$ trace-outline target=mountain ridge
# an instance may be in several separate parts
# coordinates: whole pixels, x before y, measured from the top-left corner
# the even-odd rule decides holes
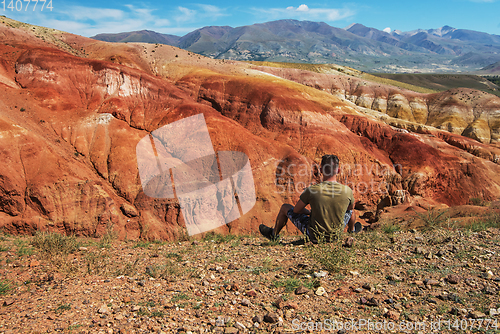
[[[99,34],[92,38],[104,41],[127,42],[132,40],[136,42],[162,43],[178,47],[216,59],[295,62],[310,63],[334,63],[354,67],[362,71],[397,72],[458,72],[479,70],[500,60],[500,36],[481,32],[444,26],[436,29],[420,29],[408,32],[394,31],[390,33],[356,23],[344,28],[333,27],[323,22],[303,21],[288,19],[267,22],[233,28],[228,26],[209,26],[197,29],[183,36],[166,35],[141,31],[117,34]]]

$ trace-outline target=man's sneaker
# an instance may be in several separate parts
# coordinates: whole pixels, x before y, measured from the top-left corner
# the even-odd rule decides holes
[[[354,231],[349,231],[349,233],[356,233],[360,232],[363,228],[362,224],[360,222],[356,222],[354,226]]]
[[[279,236],[277,236],[273,235],[273,228],[271,228],[263,224],[260,224],[259,229],[260,233],[266,238],[271,241],[275,241],[279,239]]]

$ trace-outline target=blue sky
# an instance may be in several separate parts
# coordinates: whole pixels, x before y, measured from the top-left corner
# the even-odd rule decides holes
[[[225,25],[234,27],[281,19],[293,19],[325,22],[333,26],[343,28],[352,23],[359,23],[382,30],[387,28],[407,31],[420,28],[427,29],[448,25],[458,28],[475,30],[500,35],[500,0],[452,0],[388,1],[356,0],[347,2],[291,0],[269,1],[260,0],[248,1],[220,0],[207,2],[200,0],[196,2],[132,0],[85,1],[65,0],[52,0],[52,12],[46,9],[40,10],[40,3],[34,12],[32,3],[18,11],[7,8],[11,0],[0,0],[0,14],[24,22],[58,29],[85,36],[92,36],[99,33],[113,33],[147,29],[159,32],[181,36],[195,29],[212,25],[220,26]],[[23,7],[28,3],[24,0]]]

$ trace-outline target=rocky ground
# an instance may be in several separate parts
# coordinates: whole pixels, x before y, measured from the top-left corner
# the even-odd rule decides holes
[[[28,237],[1,235],[0,254],[0,333],[38,333],[53,332],[76,333],[248,333],[325,332],[344,333],[352,331],[375,332],[404,332],[399,326],[414,327],[406,332],[482,332],[495,333],[500,311],[500,231],[497,223],[476,223],[466,228],[433,228],[418,230],[400,231],[397,225],[384,225],[381,229],[357,234],[351,247],[343,247],[339,244],[310,245],[297,236],[286,236],[275,244],[257,236],[235,236],[207,235],[203,238],[172,242],[117,241],[110,232],[99,239],[83,239],[50,234],[39,234]]]

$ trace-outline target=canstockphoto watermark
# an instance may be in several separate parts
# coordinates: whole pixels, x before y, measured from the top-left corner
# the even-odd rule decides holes
[[[342,164],[340,172],[337,177],[338,181],[354,190],[359,194],[374,193],[387,194],[387,182],[386,177],[402,171],[402,166],[398,164],[394,165],[366,164]],[[317,182],[312,180],[315,175],[319,175],[320,166],[316,164],[307,164],[303,163],[297,164],[280,161],[276,164],[275,175],[275,183],[278,194],[295,193],[301,193],[305,188]]]
[[[292,330],[297,331],[336,331],[340,330],[356,332],[359,331],[382,331],[411,332],[417,331],[428,332],[447,330],[458,330],[462,331],[471,330],[498,330],[498,324],[496,319],[462,319],[450,320],[420,321],[413,322],[409,321],[376,321],[369,319],[352,319],[343,321],[332,319],[325,319],[322,321],[311,321],[305,322],[298,319],[292,319]]]
[[[155,198],[178,198],[185,223],[189,235],[201,233],[231,222],[251,210],[256,201],[254,181],[249,159],[245,152],[223,151],[215,152],[211,140],[203,114],[199,114],[166,125],[154,131],[140,140],[136,148],[137,161],[142,187],[146,195]]]

